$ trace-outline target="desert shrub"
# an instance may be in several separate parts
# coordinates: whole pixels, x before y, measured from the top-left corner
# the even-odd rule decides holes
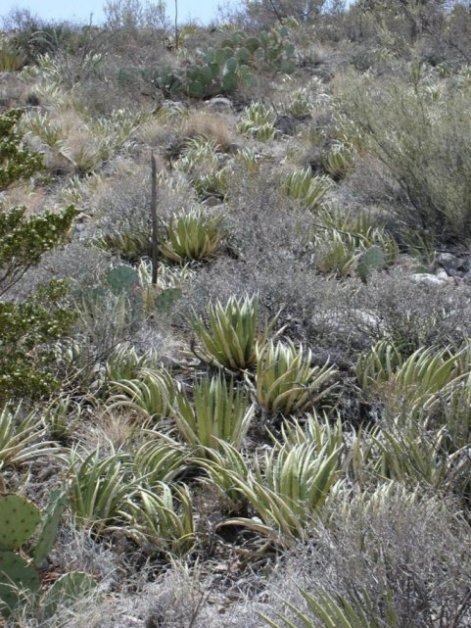
[[[407,353],[411,353],[420,347],[433,345],[444,346],[448,344],[459,346],[469,335],[468,316],[471,294],[468,286],[443,285],[439,286],[413,280],[401,271],[393,271],[389,275],[373,278],[366,292],[357,302],[358,307],[363,307],[381,322],[376,328],[371,328],[371,335],[373,339],[385,338],[394,341]]]
[[[112,186],[105,187],[94,201],[98,216],[98,241],[106,250],[119,254],[126,260],[135,261],[142,256],[150,256],[151,250],[150,240],[152,229],[151,224],[150,203],[151,193],[150,174],[131,172],[128,163],[116,173],[116,179]],[[186,206],[188,200],[195,198],[188,183],[181,176],[170,177],[163,173],[158,178],[157,212],[159,219],[159,226],[163,236],[164,231],[162,221],[166,222],[172,212]]]
[[[389,81],[387,85],[369,80],[351,83],[344,94],[346,106],[345,112],[352,122],[357,140],[384,164],[407,198],[408,203],[397,207],[398,219],[432,233],[442,242],[465,241],[470,237],[471,217],[469,171],[471,166],[470,133],[468,117],[469,85],[450,81],[443,85],[431,83],[423,76],[421,66],[412,66],[410,81],[405,83],[397,80]]]
[[[450,625],[465,626],[469,620],[468,575],[471,557],[469,551],[463,551],[468,533],[467,524],[455,514],[453,507],[435,497],[408,492],[396,483],[378,488],[372,495],[344,496],[348,502],[336,502],[331,518],[325,526],[317,529],[313,540],[294,551],[283,574],[283,597],[306,616],[305,626],[336,625],[375,626],[380,625],[429,627]],[[319,622],[320,617],[309,609],[309,605],[299,592],[299,588],[322,604],[329,595],[341,609],[351,605],[360,616],[364,613],[367,623],[356,624]],[[296,622],[294,613],[286,608],[286,615]],[[279,625],[272,613],[275,626],[287,625],[283,622]],[[276,581],[273,586],[275,590],[281,583]]]
[[[366,50],[374,54],[379,50],[392,56],[407,56],[414,44],[421,57],[433,66],[439,66],[442,62],[447,68],[458,67],[464,63],[469,63],[470,57],[469,35],[470,23],[469,6],[461,2],[450,3],[437,0],[416,3],[409,1],[396,0],[389,2],[365,0],[349,7],[348,11],[343,12],[341,25],[337,17],[337,25],[351,40],[363,43]]]
[[[10,289],[9,294],[17,300],[26,297],[32,294],[38,285],[46,283],[52,279],[63,280],[67,281],[71,297],[80,295],[86,290],[95,286],[110,263],[110,255],[97,247],[89,246],[86,242],[70,241],[61,246],[47,251],[41,258],[37,266],[29,268],[27,273]]]
[[[203,112],[195,112],[190,114],[184,125],[184,129],[185,135],[189,138],[203,137],[214,144],[219,150],[226,151],[230,150],[231,140],[231,118],[218,114]]]
[[[0,37],[0,71],[5,72],[16,72],[22,69],[25,63],[25,57],[17,50],[16,50],[7,37]]]

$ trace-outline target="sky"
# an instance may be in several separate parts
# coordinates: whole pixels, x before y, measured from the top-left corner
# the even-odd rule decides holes
[[[102,7],[105,0],[0,0],[0,18],[6,16],[12,9],[21,8],[29,9],[34,14],[46,20],[72,20],[82,23],[88,23],[91,13],[93,13],[93,23],[99,23],[104,17]],[[211,0],[178,0],[179,20],[186,21],[189,17],[205,23],[216,17],[218,4],[239,6],[238,0],[231,1]],[[174,16],[174,0],[166,0],[167,14],[173,22]]]

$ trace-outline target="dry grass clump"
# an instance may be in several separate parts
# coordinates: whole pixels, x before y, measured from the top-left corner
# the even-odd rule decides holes
[[[215,577],[207,574],[198,565],[194,568],[182,561],[174,561],[164,573],[155,578],[150,567],[145,564],[138,576],[130,577],[123,591],[109,593],[105,596],[86,598],[77,603],[68,611],[60,613],[50,622],[41,628],[55,628],[65,621],[72,628],[78,628],[86,623],[92,628],[127,628],[134,625],[149,628],[178,628],[182,626],[207,627],[213,628],[238,626],[242,616],[244,626],[253,627],[260,626],[260,621],[254,614],[254,608],[246,603],[244,595],[235,588],[226,595],[217,592],[213,584]],[[258,608],[266,610],[267,606],[261,603]]]
[[[183,132],[188,138],[192,138],[202,136],[214,143],[219,150],[223,151],[227,151],[231,145],[232,137],[231,138],[234,121],[230,116],[202,111],[197,111],[190,114],[183,124]]]
[[[25,81],[16,73],[7,71],[0,71],[0,105],[5,108],[17,106],[21,104],[27,93],[27,89]]]

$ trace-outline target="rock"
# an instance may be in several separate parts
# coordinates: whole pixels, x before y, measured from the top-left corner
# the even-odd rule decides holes
[[[214,97],[206,102],[206,108],[213,112],[228,113],[232,112],[233,108],[232,102],[229,98],[223,97]]]
[[[182,109],[182,110],[186,109],[186,105],[181,101],[175,101],[167,99],[167,100],[162,101],[161,106],[161,108],[170,110],[173,109]]]
[[[447,275],[446,279],[430,273],[415,273],[410,275],[410,279],[415,283],[437,287],[446,285],[450,281]]]
[[[448,283],[450,281],[451,277],[449,273],[446,270],[442,269],[438,271],[435,276],[438,278],[443,280],[443,281]]]
[[[211,195],[207,197],[206,197],[203,202],[202,204],[207,207],[211,207],[212,208],[217,207],[222,205],[220,197],[212,195]]]
[[[451,253],[446,252],[442,252],[437,254],[435,262],[436,268],[440,268],[444,270],[449,276],[458,276],[461,274],[459,272],[462,268],[464,260],[458,257]]]
[[[285,114],[277,117],[275,122],[274,127],[278,130],[284,135],[288,135],[291,136],[295,134],[298,122],[294,117]]]

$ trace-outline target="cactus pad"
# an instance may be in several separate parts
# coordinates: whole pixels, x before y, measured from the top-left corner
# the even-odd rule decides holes
[[[130,291],[134,288],[139,285],[139,278],[137,272],[130,266],[123,264],[117,266],[107,273],[106,280],[112,292],[117,295],[121,294],[121,293]]]
[[[9,551],[0,551],[0,603],[4,615],[8,615],[20,601],[20,591],[25,590],[32,592],[38,591],[40,584],[40,580],[36,570],[27,563],[21,556]]]
[[[167,288],[158,294],[155,300],[155,304],[157,309],[161,312],[167,314],[171,311],[173,307],[182,296],[182,291],[178,288]]]
[[[40,512],[37,506],[24,497],[13,494],[7,494],[5,495],[0,495],[0,550],[11,550],[19,548],[33,533],[40,521]]]
[[[65,492],[55,491],[51,496],[50,502],[45,514],[43,526],[33,552],[34,562],[37,567],[41,566],[42,562],[46,559],[56,539],[61,517],[68,504],[68,498]]]
[[[363,253],[359,260],[357,268],[357,274],[363,282],[366,282],[372,272],[382,270],[386,265],[386,259],[385,254],[382,248],[376,245],[372,246]]]

